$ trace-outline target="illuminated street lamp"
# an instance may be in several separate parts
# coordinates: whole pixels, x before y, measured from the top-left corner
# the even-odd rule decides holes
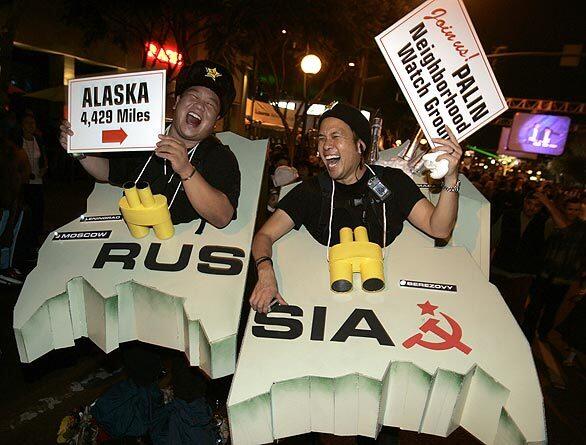
[[[310,74],[314,75],[318,73],[321,69],[322,63],[319,57],[313,54],[306,54],[301,61],[301,69],[304,73],[303,82],[303,94],[304,100],[307,100],[307,96],[306,92],[307,88],[307,75]]]
[[[314,75],[318,73],[321,69],[322,63],[319,57],[313,54],[306,54],[301,61],[301,69],[304,73],[303,78],[303,88],[304,110],[302,132],[304,136],[307,122],[308,101],[307,100],[307,75],[310,74]],[[309,50],[309,45],[306,49]]]
[[[301,62],[301,67],[302,71],[306,74],[317,74],[321,69],[322,63],[319,57],[313,54],[309,54],[304,56]]]

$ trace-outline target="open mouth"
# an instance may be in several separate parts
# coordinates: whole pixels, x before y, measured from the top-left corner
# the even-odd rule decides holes
[[[202,120],[201,116],[198,114],[193,112],[189,112],[186,117],[186,121],[188,125],[195,127],[199,126]]]
[[[329,168],[331,168],[337,165],[340,160],[340,156],[338,155],[329,155],[325,157],[326,165]]]

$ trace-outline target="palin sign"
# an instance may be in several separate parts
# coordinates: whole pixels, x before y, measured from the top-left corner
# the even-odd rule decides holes
[[[68,118],[71,124],[74,135],[68,138],[68,153],[129,151],[149,151],[154,149],[158,135],[164,132],[165,95],[166,87],[166,72],[161,70],[136,73],[104,76],[70,80],[69,85]]]
[[[447,138],[446,125],[450,127],[460,142],[506,110],[507,106],[466,10],[461,0],[429,0],[376,37],[377,43],[428,140],[439,137]]]

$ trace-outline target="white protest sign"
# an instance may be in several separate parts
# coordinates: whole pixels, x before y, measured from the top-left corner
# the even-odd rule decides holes
[[[507,105],[480,43],[469,16],[461,0],[429,0],[376,37],[376,41],[385,58],[427,139],[447,136],[444,126],[449,126],[460,142],[507,109]]]
[[[74,135],[68,138],[68,153],[74,153],[128,151],[147,151],[154,150],[158,135],[164,132],[165,97],[166,87],[166,70],[152,71],[76,79],[69,81],[68,119],[71,124]]]

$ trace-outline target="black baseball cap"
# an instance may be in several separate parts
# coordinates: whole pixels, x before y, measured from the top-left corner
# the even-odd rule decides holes
[[[371,131],[369,122],[363,114],[356,108],[347,104],[342,103],[338,103],[328,109],[319,118],[319,127],[325,118],[332,117],[337,118],[345,122],[357,135],[365,144],[368,149],[371,143]]]
[[[232,75],[226,67],[210,60],[201,60],[184,67],[180,72],[177,78],[175,92],[176,96],[180,95],[189,88],[197,86],[203,86],[208,88],[214,92],[220,100],[220,110],[219,117],[223,117],[229,109],[235,98],[236,94]]]

